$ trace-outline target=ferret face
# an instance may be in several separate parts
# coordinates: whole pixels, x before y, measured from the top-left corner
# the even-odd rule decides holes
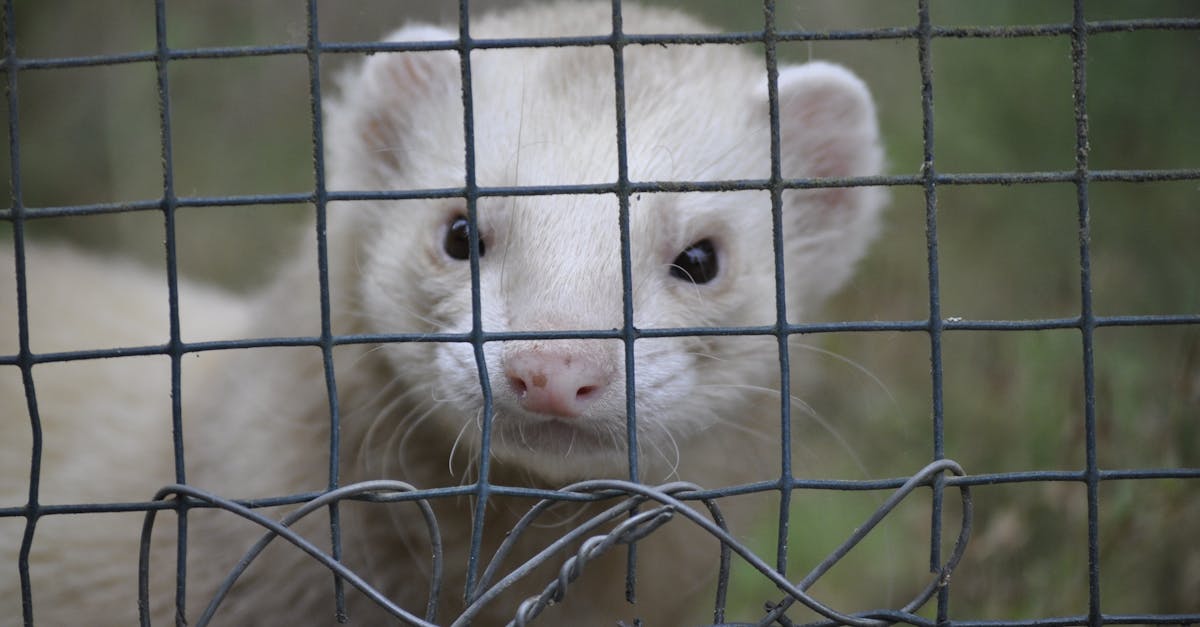
[[[605,331],[623,328],[618,202],[611,195],[489,199],[479,204],[481,322],[485,331]],[[635,328],[770,324],[774,309],[771,286],[769,199],[762,193],[742,192],[711,197],[697,194],[647,195],[631,198],[630,221],[631,293]],[[558,339],[488,342],[483,347],[494,404],[492,454],[518,463],[549,479],[567,480],[576,473],[619,477],[626,463],[626,367],[624,342],[618,339]],[[674,467],[681,442],[694,433],[735,417],[748,385],[777,387],[777,354],[773,337],[638,339],[634,344],[634,383],[639,437],[651,464]],[[409,232],[380,223],[363,259],[363,300],[377,331],[400,329],[460,333],[472,330],[472,312],[466,219],[460,202],[414,204],[419,226]],[[437,417],[445,419],[446,437],[459,438],[466,451],[477,448],[483,404],[473,346],[460,343],[394,344],[385,349],[395,369],[438,401]],[[749,223],[731,217],[743,212],[760,217]]]
[[[628,198],[630,283],[624,284],[617,194],[481,196],[473,223],[461,197],[331,208],[334,229],[350,232],[364,332],[468,332],[473,328],[469,234],[475,228],[479,243],[479,316],[485,332],[610,331],[624,328],[624,294],[628,292],[635,329],[771,325],[776,319],[771,193],[762,190],[714,193],[635,193]],[[632,360],[622,339],[525,339],[485,342],[482,351],[493,401],[491,454],[548,482],[627,474],[627,390],[633,390],[639,451],[648,480],[669,477],[691,439],[745,431],[747,401],[779,386],[778,345],[774,336],[641,338],[632,343]],[[471,58],[475,185],[486,187],[614,183],[619,169],[611,48],[479,50]],[[635,181],[762,180],[770,175],[770,139],[765,81],[760,61],[730,47],[626,48],[625,52],[628,179]],[[328,107],[331,190],[461,188],[466,179],[460,68],[456,52],[376,54],[346,80],[341,101]],[[871,99],[860,81],[836,65],[812,64],[781,70],[779,85],[784,177],[873,175],[880,163]],[[872,236],[880,196],[867,188],[783,192],[788,309],[801,315],[842,282]],[[389,344],[382,349],[408,400],[400,416],[378,416],[378,420],[432,420],[465,452],[478,452],[484,415],[479,369],[472,344],[463,342]],[[455,39],[454,33],[412,26],[393,34],[393,40]],[[696,32],[703,27],[672,13],[669,29]]]

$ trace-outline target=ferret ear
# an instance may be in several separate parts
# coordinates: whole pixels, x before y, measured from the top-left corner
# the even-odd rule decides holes
[[[836,178],[878,175],[883,165],[878,125],[871,95],[863,82],[844,67],[822,62],[814,62],[781,69],[778,80],[782,176],[786,178]],[[788,264],[790,311],[804,318],[826,297],[847,281],[879,228],[879,213],[888,195],[882,187],[857,187],[784,190],[786,256]]]
[[[426,52],[392,53],[376,53],[368,58],[363,71],[364,77],[370,81],[378,81],[383,89],[398,96],[417,96],[433,92],[441,93],[449,82],[456,83],[459,76],[458,53],[451,50]],[[458,34],[441,27],[420,24],[406,26],[388,35],[383,41],[395,43],[458,40]],[[454,91],[459,91],[456,85]]]
[[[401,167],[403,148],[400,143],[422,133],[424,126],[415,111],[428,111],[422,104],[449,102],[438,107],[452,107],[460,96],[460,70],[458,52],[451,50],[424,52],[377,52],[367,57],[364,63],[344,73],[342,77],[340,95],[327,103],[330,120],[337,125],[330,130],[337,135],[331,139],[335,149],[357,153],[341,159],[342,163],[375,163],[381,168],[394,170]],[[409,25],[392,33],[384,39],[389,42],[412,42],[457,40],[458,34],[445,29],[427,25]]]
[[[878,125],[872,98],[865,84],[849,70],[834,64],[823,62],[811,62],[803,65],[781,68],[778,79],[782,167],[784,178],[852,177],[877,174],[882,164]]]

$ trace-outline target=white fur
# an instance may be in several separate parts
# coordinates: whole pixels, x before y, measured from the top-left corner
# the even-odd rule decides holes
[[[193,377],[185,364],[184,431],[189,482],[235,497],[260,497],[324,489],[328,484],[328,410],[320,351],[314,347],[205,353]],[[780,401],[752,388],[778,388],[777,348],[773,337],[639,339],[634,356],[642,480],[656,482],[678,477],[712,488],[767,477]],[[473,349],[466,343],[408,342],[338,348],[334,354],[341,415],[341,483],[386,476],[430,488],[473,481],[480,448],[481,395]],[[612,183],[617,175],[612,50],[597,47],[475,51],[471,57],[477,185],[485,186]],[[552,488],[585,477],[626,477],[624,348],[619,339],[489,342],[483,348],[495,403],[492,481]],[[773,324],[775,312],[770,194],[759,190],[713,194],[638,194],[629,200],[634,323],[637,328]],[[481,315],[485,331],[604,330],[622,327],[618,200],[610,194],[479,199]],[[766,83],[762,60],[729,46],[625,47],[628,176],[632,181],[764,179],[771,175]],[[325,107],[330,190],[453,188],[465,183],[460,68],[456,52],[373,54],[343,77],[341,95]],[[466,209],[462,198],[424,201],[339,203],[329,206],[330,279],[334,333],[461,332],[471,330],[470,269],[441,248],[448,222]],[[164,390],[143,382],[164,375],[162,359],[144,373],[123,360],[105,362],[108,380],[74,382],[83,395],[39,385],[39,401],[66,415],[94,415],[112,428],[100,444],[72,428],[47,420],[52,438],[70,443],[49,462],[68,469],[43,478],[43,493],[79,486],[66,500],[142,499],[172,477]],[[863,83],[842,67],[811,62],[779,71],[783,176],[870,176],[882,168],[873,104]],[[800,320],[846,280],[874,234],[884,195],[873,187],[783,192],[788,311]],[[637,615],[668,625],[705,606],[697,596],[715,571],[716,546],[695,550],[696,536],[680,528],[643,542],[638,607],[623,605],[623,554],[599,560],[546,623],[603,624]],[[119,533],[81,528],[35,543],[35,615],[47,621],[125,624],[132,618],[136,521]],[[345,504],[342,508],[347,564],[415,611],[425,595],[426,538],[412,507]],[[306,623],[333,616],[329,574],[284,547],[273,547],[247,575],[219,614],[221,624]],[[504,377],[506,356],[551,349],[585,357],[613,374],[615,383],[577,419],[558,421],[526,411]],[[316,304],[295,302],[295,293],[316,283],[314,267],[288,268],[255,303],[235,303],[217,294],[190,302],[184,318],[211,320],[204,337],[238,338],[320,333]],[[146,299],[126,299],[116,332],[92,318],[36,318],[41,333],[79,349],[100,334],[114,345],[164,343],[162,332],[147,340],[133,316],[162,317],[165,289],[143,271],[113,265],[110,273]],[[189,614],[198,614],[213,587],[255,534],[214,511],[189,516]],[[611,18],[608,2],[536,6],[474,22],[475,37],[603,33]],[[460,610],[472,503],[460,498],[435,503],[449,550],[441,619],[447,621]],[[9,453],[9,443],[27,437],[24,397],[12,377],[1,380],[6,453],[0,507],[24,504],[28,458]],[[704,237],[718,244],[721,269],[715,281],[697,286],[670,276],[669,266],[681,250]],[[626,28],[640,32],[702,32],[708,28],[676,12],[625,5]],[[493,497],[487,514],[486,557],[529,502]],[[46,251],[55,261],[30,275],[32,285],[93,270],[66,251]],[[155,561],[156,606],[169,616],[173,548],[165,546]],[[551,578],[550,568],[499,601],[481,624],[493,624]],[[390,35],[396,41],[456,39],[455,31],[411,25]],[[24,525],[0,519],[0,558],[13,561]],[[0,612],[18,617],[16,577],[0,581]],[[372,624],[380,618],[368,601],[350,592],[351,617]],[[88,483],[122,460],[137,459],[140,473]],[[528,553],[562,532],[562,527],[539,530],[520,547]],[[2,342],[14,327],[5,278]],[[34,289],[42,311],[54,311],[57,296]],[[77,572],[112,563],[88,587]],[[104,486],[125,486],[132,494],[102,496]],[[313,539],[327,537],[318,521],[309,527]],[[169,513],[158,525],[174,529]],[[108,317],[108,304],[91,310]]]

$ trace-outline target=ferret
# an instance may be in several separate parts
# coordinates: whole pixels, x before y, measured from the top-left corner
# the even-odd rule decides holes
[[[630,478],[625,385],[634,376],[638,480],[650,484],[680,479],[711,489],[778,476],[779,348],[774,335],[638,338],[629,374],[622,339],[515,339],[482,345],[493,402],[490,449],[482,453],[483,399],[474,349],[467,341],[346,342],[333,350],[340,437],[338,484],[393,478],[423,489],[472,484],[486,454],[492,484],[553,489],[587,478]],[[477,238],[480,319],[485,332],[608,331],[624,327],[619,197],[612,193],[479,196],[473,220],[463,197],[332,202],[327,206],[329,317],[332,334],[461,334],[472,330],[471,238]],[[188,484],[237,500],[316,493],[330,488],[330,403],[320,348],[292,346],[186,353],[181,360],[183,467]],[[470,55],[474,184],[481,187],[612,184],[619,179],[613,48],[601,46],[476,49]],[[623,48],[626,164],[630,182],[764,180],[772,176],[767,67],[761,55],[734,45],[629,45]],[[772,325],[777,315],[770,191],[637,193],[628,198],[632,320],[637,329]],[[175,479],[167,357],[126,358],[35,366],[32,371],[45,437],[39,503],[141,502]],[[328,190],[334,191],[454,189],[466,186],[466,142],[459,52],[375,52],[343,73],[338,94],[323,103]],[[27,250],[33,352],[166,343],[166,284],[162,273],[33,243]],[[539,619],[549,625],[679,624],[711,615],[719,543],[681,521],[673,521],[638,543],[636,604],[626,602],[626,552],[618,547],[596,560]],[[137,618],[136,569],[142,512],[46,516],[37,519],[31,553],[32,615],[37,624],[129,624]],[[783,178],[868,176],[881,171],[882,152],[872,97],[861,80],[839,65],[813,62],[779,67],[778,84],[780,166]],[[869,186],[781,192],[787,311],[791,321],[806,319],[847,280],[877,231],[885,193]],[[260,294],[247,300],[182,280],[180,317],[183,341],[321,335],[315,231],[309,229],[295,256]],[[339,507],[342,561],[397,604],[421,616],[429,592],[430,552],[426,527],[415,505],[344,502]],[[215,614],[215,624],[332,624],[337,620],[330,571],[279,539],[245,573]],[[218,585],[262,530],[219,510],[195,507],[187,513],[186,620],[195,621]],[[537,4],[472,21],[476,38],[608,34],[613,20],[609,2]],[[9,367],[0,382],[4,455],[0,468],[0,508],[21,508],[29,498],[30,415],[18,370]],[[435,621],[449,625],[463,610],[475,498],[431,499],[446,549],[446,570]],[[150,573],[153,623],[166,624],[176,615],[175,513],[166,509],[156,521]],[[0,613],[10,622],[22,615],[16,561],[27,519],[0,517]],[[525,559],[607,504],[563,504],[517,541],[516,556]],[[713,29],[677,11],[622,3],[626,32],[707,33]],[[489,604],[473,624],[502,625],[557,575],[558,559]],[[486,502],[481,559],[485,562],[534,500],[492,495]],[[17,354],[12,270],[0,277],[2,354]],[[346,620],[364,626],[396,622],[367,597],[346,585]],[[396,42],[457,40],[455,29],[409,24],[386,38]],[[328,513],[295,527],[329,550]],[[731,502],[726,513],[743,538],[759,511]],[[277,519],[292,508],[264,510]]]

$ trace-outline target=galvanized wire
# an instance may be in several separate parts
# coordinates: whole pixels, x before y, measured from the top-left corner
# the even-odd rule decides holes
[[[344,613],[343,579],[364,592],[399,619],[418,625],[433,624],[443,564],[431,499],[471,496],[478,500],[469,560],[464,621],[538,564],[561,558],[568,546],[582,542],[544,592],[517,608],[513,624],[526,624],[551,601],[570,602],[570,585],[591,559],[622,544],[629,546],[629,598],[636,574],[635,543],[669,523],[687,520],[719,538],[722,546],[713,624],[723,624],[730,556],[735,553],[787,593],[754,624],[791,625],[785,611],[798,601],[829,619],[813,625],[845,624],[874,627],[885,624],[1038,627],[1116,624],[1195,624],[1200,615],[1114,615],[1104,613],[1100,595],[1099,484],[1160,478],[1200,481],[1200,468],[1101,469],[1097,461],[1094,336],[1100,327],[1200,325],[1200,313],[1103,316],[1094,311],[1091,289],[1089,185],[1094,182],[1200,181],[1199,168],[1096,170],[1090,168],[1086,75],[1088,37],[1096,34],[1141,31],[1200,31],[1200,17],[1087,21],[1082,0],[1074,0],[1071,22],[1014,26],[939,26],[932,23],[927,0],[918,0],[916,26],[815,32],[777,28],[771,0],[765,0],[763,30],[736,33],[632,35],[622,32],[620,1],[613,1],[613,34],[598,36],[483,39],[471,36],[468,0],[459,0],[459,38],[433,42],[331,42],[320,39],[315,0],[308,0],[308,28],[304,44],[190,48],[168,46],[166,1],[155,0],[155,49],[112,54],[45,58],[19,56],[12,0],[4,0],[3,54],[0,58],[7,101],[11,202],[0,214],[12,226],[18,324],[16,354],[0,355],[0,365],[20,369],[32,440],[28,500],[24,506],[0,507],[0,517],[26,519],[17,564],[24,624],[35,624],[29,557],[39,519],[50,515],[145,511],[139,596],[143,625],[148,621],[148,535],[158,510],[176,511],[178,533],[175,605],[184,616],[188,509],[217,507],[258,523],[268,531],[215,593],[200,622],[209,620],[242,571],[274,537],[283,537],[334,572],[338,617]],[[417,489],[397,481],[339,485],[339,411],[332,359],[334,346],[408,342],[464,342],[473,345],[484,400],[483,451],[491,435],[491,396],[482,346],[499,340],[601,338],[621,340],[626,348],[629,481],[586,482],[557,491],[490,483],[487,456],[481,455],[478,480],[470,486]],[[630,46],[763,44],[766,74],[777,75],[776,47],[782,42],[908,40],[917,42],[922,96],[923,165],[919,174],[813,179],[784,179],[779,163],[777,85],[771,80],[772,169],[768,179],[710,181],[630,181],[626,159],[623,51]],[[621,329],[550,332],[496,332],[484,330],[480,319],[479,242],[475,228],[470,231],[472,330],[466,333],[387,333],[339,335],[331,331],[325,207],[333,201],[462,198],[472,221],[479,198],[604,193],[619,199],[624,323]],[[652,487],[638,484],[634,354],[637,339],[712,335],[777,337],[781,376],[780,445],[784,460],[776,480],[716,489],[680,484]],[[186,486],[180,402],[182,356],[206,351],[281,346],[312,346],[321,348],[332,432],[327,489],[239,503]],[[926,333],[930,339],[932,464],[910,477],[863,481],[815,480],[796,477],[790,467],[788,338],[801,334],[892,332]],[[619,176],[614,183],[581,185],[479,186],[475,180],[470,56],[473,50],[566,46],[608,46],[613,52]],[[945,458],[941,342],[945,334],[981,331],[1035,331],[1076,328],[1081,334],[1086,465],[1079,471],[1023,471],[970,475]],[[628,211],[630,195],[646,192],[714,192],[733,190],[770,191],[775,232],[777,320],[771,325],[751,327],[639,328],[633,327]],[[929,294],[928,317],[910,320],[789,323],[784,303],[779,198],[784,190],[858,186],[918,187],[925,193]],[[322,60],[330,56],[423,50],[457,51],[462,68],[466,176],[462,187],[380,191],[326,190],[320,73]],[[314,175],[311,193],[180,197],[174,186],[171,105],[168,80],[170,63],[191,59],[224,59],[280,55],[307,57]],[[136,355],[161,355],[170,357],[175,484],[146,502],[43,504],[38,497],[44,449],[33,368],[40,364]],[[315,205],[321,324],[320,335],[195,342],[180,339],[175,214],[179,208],[298,203]],[[939,289],[937,188],[967,185],[1038,185],[1073,183],[1078,211],[1081,305],[1079,316],[1016,320],[972,320],[942,316]],[[44,207],[27,206],[23,198],[19,78],[24,72],[154,63],[158,94],[162,195],[158,198]],[[162,211],[167,267],[170,335],[166,344],[34,353],[29,343],[25,224],[30,220],[147,211]],[[942,173],[935,166],[932,42],[938,39],[1070,38],[1076,145],[1074,169],[1061,171]],[[948,613],[949,577],[961,557],[971,528],[970,486],[1045,482],[1083,483],[1087,490],[1088,614],[1006,621],[952,621]],[[930,555],[932,583],[915,599],[901,608],[846,615],[825,606],[804,591],[905,497],[920,485],[932,488]],[[414,501],[424,514],[434,550],[434,574],[424,619],[396,606],[339,561],[341,536],[337,503],[349,497],[387,502]],[[795,583],[787,577],[789,498],[795,490],[894,490],[893,496],[831,558]],[[543,498],[512,531],[515,538],[542,512],[557,503],[617,499],[617,505],[575,527],[533,561],[504,572],[507,542],[477,576],[487,499],[493,495]],[[726,533],[718,503],[725,497],[770,491],[780,493],[775,565],[769,565]],[[959,539],[949,557],[941,560],[942,493],[948,488],[962,491],[963,513]],[[330,508],[331,553],[327,555],[288,526],[322,506]],[[301,505],[278,523],[255,512],[261,506]],[[935,621],[914,613],[932,595],[939,597]],[[703,503],[710,519],[686,503]]]
[[[969,485],[959,485],[962,499],[960,531],[950,558],[934,569],[929,585],[899,610],[878,610],[870,614],[848,615],[835,610],[805,592],[858,544],[907,497],[920,487],[928,487],[946,471],[962,478],[966,472],[950,459],[930,464],[902,482],[864,523],[856,527],[846,540],[798,582],[790,581],[729,532],[715,500],[699,497],[700,487],[680,481],[655,487],[627,481],[594,480],[568,485],[532,507],[512,528],[470,593],[468,606],[450,625],[463,627],[506,590],[544,564],[562,560],[558,576],[547,584],[543,592],[520,603],[510,624],[521,627],[533,621],[550,603],[570,603],[569,587],[592,560],[619,544],[629,545],[650,535],[675,518],[690,522],[721,541],[720,582],[727,582],[732,552],[789,595],[771,605],[757,625],[786,624],[785,612],[797,600],[830,620],[816,625],[851,625],[855,627],[881,627],[896,622],[888,617],[911,616],[945,585],[964,554],[971,531],[973,509]],[[376,480],[347,485],[318,495],[277,522],[257,512],[254,508],[187,485],[168,485],[155,494],[155,500],[189,501],[188,506],[218,508],[262,526],[268,531],[245,553],[213,595],[196,625],[206,626],[216,615],[221,602],[248,567],[274,539],[280,536],[347,581],[396,618],[409,625],[428,626],[435,624],[444,563],[438,524],[429,499],[438,496],[400,481]],[[363,498],[380,503],[412,501],[420,508],[428,531],[433,564],[425,615],[423,619],[396,605],[361,576],[291,529],[292,525],[317,510],[349,498]],[[507,564],[513,547],[544,513],[564,502],[563,495],[585,495],[590,500],[619,500],[614,505],[563,532],[562,536],[514,568]],[[141,625],[150,626],[149,594],[151,538],[157,511],[152,509],[145,514],[139,553],[138,605]],[[686,503],[699,500],[709,511],[707,517]],[[660,505],[638,512],[638,508],[649,501]],[[718,608],[724,603],[723,590],[717,595]],[[562,555],[575,545],[579,546],[563,560]]]

